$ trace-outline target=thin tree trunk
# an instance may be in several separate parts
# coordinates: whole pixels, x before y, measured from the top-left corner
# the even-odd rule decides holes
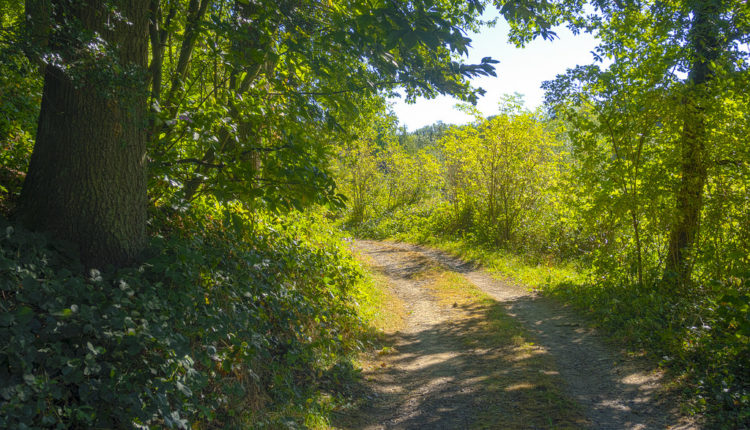
[[[690,34],[690,42],[694,57],[687,81],[687,92],[684,103],[685,107],[681,140],[682,151],[681,172],[681,181],[676,194],[675,222],[670,233],[670,238],[664,278],[668,282],[676,282],[681,285],[689,282],[692,273],[694,247],[699,234],[701,213],[703,205],[703,191],[707,178],[706,147],[707,129],[704,115],[708,98],[706,87],[713,79],[711,64],[719,55],[718,26],[719,18],[716,5],[708,1],[702,0],[696,2],[693,12],[693,18]]]
[[[167,44],[168,29],[177,12],[177,9],[174,3],[170,6],[166,19],[162,19],[162,12],[160,0],[151,0],[149,12],[149,32],[151,48],[151,62],[149,69],[151,76],[151,99],[152,103],[161,104],[161,93],[163,78],[163,70],[164,54]]]
[[[640,234],[640,229],[637,215],[635,210],[631,210],[631,216],[634,233],[634,238],[636,243],[637,271],[638,285],[641,286],[643,285],[643,275],[642,252],[642,248]]]
[[[189,1],[188,14],[184,36],[180,51],[178,62],[173,75],[170,90],[166,98],[166,103],[169,107],[169,117],[176,117],[179,110],[180,102],[177,98],[183,87],[194,48],[200,33],[200,28],[210,0],[193,0]]]
[[[48,232],[54,236],[78,244],[84,265],[99,267],[107,264],[124,265],[133,261],[146,243],[146,113],[147,105],[146,74],[149,1],[135,0],[118,2],[122,19],[110,11],[106,0],[90,0],[85,4],[54,1],[54,20],[61,24],[72,16],[87,30],[97,32],[111,46],[117,48],[116,58],[84,58],[75,50],[66,50],[65,41],[51,39],[50,47],[60,49],[66,62],[79,60],[93,62],[94,71],[87,75],[74,77],[51,65],[47,67],[36,141],[17,216],[30,228]],[[98,82],[102,71],[118,70],[117,75],[103,83]]]
[[[632,176],[631,188],[632,200],[631,215],[634,233],[634,238],[636,242],[637,262],[637,269],[638,285],[642,287],[643,283],[642,245],[640,236],[639,205],[638,183],[640,162],[644,143],[648,133],[644,131],[640,136],[637,146],[635,158],[633,162],[634,172]],[[627,184],[625,188],[627,191]]]

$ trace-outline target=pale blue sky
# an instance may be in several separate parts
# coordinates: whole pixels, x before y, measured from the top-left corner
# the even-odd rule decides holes
[[[483,28],[480,33],[467,35],[472,41],[468,62],[477,63],[484,57],[489,56],[501,62],[495,66],[498,77],[488,77],[475,79],[471,82],[476,86],[484,88],[487,92],[479,101],[477,107],[485,116],[497,113],[499,100],[502,95],[517,92],[523,94],[528,108],[533,109],[543,104],[544,91],[540,88],[543,81],[554,79],[556,75],[564,73],[566,69],[593,62],[592,52],[597,44],[593,36],[586,34],[574,35],[564,27],[554,29],[558,36],[554,41],[548,41],[538,38],[524,48],[518,48],[507,42],[508,25],[502,18],[494,28]],[[420,99],[414,104],[408,105],[401,99],[393,99],[393,108],[401,123],[411,131],[438,121],[453,124],[463,124],[471,121],[471,117],[454,109],[457,101],[450,97],[442,96],[432,100]]]

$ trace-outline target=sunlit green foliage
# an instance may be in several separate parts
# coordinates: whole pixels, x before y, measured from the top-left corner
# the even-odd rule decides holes
[[[375,110],[359,124],[357,139],[341,148],[335,170],[339,188],[349,201],[348,216],[348,223],[356,226],[421,202],[434,196],[438,187],[439,166],[432,152],[432,147],[418,148],[414,146],[407,148],[400,144],[396,136],[395,118],[387,114],[382,106]]]
[[[747,280],[750,276],[745,224],[747,209],[746,143],[740,131],[747,118],[742,111],[746,98],[729,93],[714,121],[717,144],[709,150],[716,161],[709,173],[692,285],[676,292],[670,283],[661,283],[675,208],[673,191],[679,183],[679,107],[646,76],[622,63],[607,70],[582,66],[548,86],[548,100],[555,103],[554,119],[519,110],[510,98],[499,116],[478,119],[474,124],[448,128],[436,142],[426,140],[420,145],[439,167],[440,177],[434,179],[436,194],[393,211],[374,213],[349,226],[355,234],[428,243],[480,262],[499,275],[520,282],[577,307],[636,354],[645,353],[675,373],[690,411],[708,414],[711,424],[723,428],[743,427],[749,418],[748,329],[750,322]],[[385,186],[388,169],[374,161],[370,170],[374,201]],[[399,142],[408,147],[411,137],[399,136]]]
[[[466,52],[468,40],[460,30],[474,27],[482,6],[477,2],[454,4],[450,2],[408,2],[400,3],[349,1],[312,2],[278,1],[243,2],[202,0],[183,4],[159,1],[155,22],[165,34],[151,39],[152,45],[167,44],[151,61],[154,119],[151,154],[154,161],[150,191],[153,199],[190,200],[201,194],[210,194],[222,200],[240,199],[247,204],[263,207],[301,207],[311,202],[337,202],[327,164],[336,144],[350,145],[363,118],[368,118],[369,106],[400,85],[407,98],[448,93],[470,100],[476,100],[477,91],[469,87],[467,78],[494,73],[489,58],[478,65],[461,64],[459,57]]]
[[[20,193],[22,181],[28,166],[30,156],[33,146],[39,104],[41,99],[41,79],[36,73],[35,67],[27,60],[17,48],[10,45],[7,35],[19,26],[22,18],[22,4],[15,2],[0,2],[0,208],[4,212],[9,211]]]
[[[556,165],[555,146],[559,145],[545,121],[533,113],[522,111],[520,100],[511,100],[501,106],[502,113],[487,119],[479,118],[471,126],[451,128],[440,141],[444,156],[443,173],[446,185],[445,196],[451,209],[445,227],[457,231],[473,232],[481,242],[494,243],[505,247],[518,246],[533,248],[541,244],[551,218],[549,191],[554,188]]]
[[[683,172],[685,104],[682,83],[676,75],[665,70],[671,64],[665,53],[644,52],[647,47],[607,46],[601,50],[618,57],[607,69],[596,66],[581,66],[546,84],[548,104],[565,124],[570,142],[570,157],[567,161],[570,171],[569,207],[576,212],[569,220],[586,234],[578,238],[581,249],[593,244],[590,255],[607,278],[616,277],[639,283],[660,279],[668,258],[671,232],[678,214],[675,208]],[[691,268],[700,280],[719,279],[743,274],[749,263],[744,230],[739,227],[747,217],[746,203],[734,198],[747,190],[748,148],[745,134],[739,130],[749,124],[746,112],[750,104],[748,97],[737,92],[737,87],[747,87],[748,80],[729,72],[710,83],[710,90],[717,94],[702,112],[702,121],[710,125],[701,162],[707,171],[706,184],[698,197],[704,207],[700,214],[701,233],[695,247]],[[659,57],[643,63],[644,54]]]
[[[665,121],[677,113],[669,110],[668,95],[654,89],[654,80],[620,64],[615,64],[610,70],[602,71],[596,66],[578,68],[548,87],[548,101],[554,104],[557,115],[565,120],[570,147],[565,161],[567,178],[563,198],[569,211],[564,221],[575,235],[576,248],[588,250],[588,257],[604,278],[626,279],[630,282],[643,283],[645,271],[650,275],[645,277],[652,280],[662,274],[674,197],[670,192],[675,186],[676,131],[674,123]]]
[[[108,105],[149,112],[133,135],[147,131],[148,154],[136,153],[149,187],[123,187],[118,191],[148,194],[151,243],[135,267],[85,272],[69,244],[59,244],[2,221],[2,346],[0,350],[0,427],[82,427],[119,428],[135,426],[215,428],[325,426],[327,412],[339,401],[347,379],[357,375],[347,356],[357,348],[366,325],[358,315],[374,302],[359,281],[362,274],[322,217],[283,212],[316,204],[341,205],[330,171],[335,152],[378,139],[379,153],[391,168],[384,194],[385,207],[393,210],[427,194],[419,178],[430,177],[429,166],[413,160],[385,133],[366,131],[371,111],[397,88],[408,98],[449,94],[471,102],[482,92],[469,86],[470,77],[492,75],[494,60],[487,58],[474,65],[462,62],[470,41],[464,34],[477,26],[484,5],[479,2],[286,1],[152,0],[134,11],[114,2],[92,2],[89,15],[79,2],[0,1],[0,211],[12,214],[32,150],[45,75],[70,85],[84,111],[86,97],[110,97]],[[120,63],[115,35],[132,12],[149,25],[148,33],[131,34],[130,41],[148,43],[148,66]],[[140,142],[117,142],[115,152],[100,159],[114,178],[120,153],[143,147]],[[87,124],[84,117],[80,123],[122,132],[122,124]],[[141,99],[148,90],[148,105],[121,103],[122,99]],[[139,96],[119,90],[138,81]],[[81,167],[51,165],[67,173]],[[92,142],[82,126],[80,142]],[[41,190],[52,198],[60,190]]]
[[[538,250],[545,245],[544,237],[555,221],[551,207],[557,175],[560,146],[555,126],[545,121],[539,114],[522,110],[519,99],[511,97],[503,103],[503,114],[487,119],[479,117],[473,125],[448,128],[436,133],[419,132],[412,135],[400,135],[398,141],[384,133],[396,133],[393,127],[379,130],[377,139],[362,140],[357,145],[342,152],[338,172],[342,191],[349,199],[349,223],[355,230],[368,231],[376,237],[408,232],[425,235],[435,232],[472,235],[480,242]]]
[[[511,40],[523,44],[536,35],[551,36],[550,24],[566,22],[576,31],[595,31],[603,43],[596,51],[600,65],[577,67],[547,86],[549,116],[520,110],[516,99],[506,100],[501,114],[460,128],[437,124],[412,133],[399,132],[394,118],[384,115],[383,97],[400,87],[407,99],[448,93],[471,102],[482,92],[468,86],[468,78],[494,74],[491,58],[471,66],[460,61],[470,45],[464,31],[476,28],[485,3],[422,0],[401,2],[350,0],[312,1],[153,0],[149,2],[149,68],[135,74],[149,91],[148,162],[151,243],[138,267],[85,273],[72,250],[2,221],[0,232],[1,281],[0,346],[0,426],[127,427],[133,425],[215,427],[325,425],[325,413],[338,401],[342,382],[356,373],[347,358],[360,339],[359,303],[374,305],[358,282],[360,273],[322,217],[279,214],[320,202],[336,208],[347,195],[346,225],[360,234],[433,241],[451,238],[453,248],[584,310],[633,349],[646,351],[682,376],[694,410],[711,412],[717,427],[750,426],[749,362],[750,169],[750,80],[747,45],[750,40],[750,12],[742,1],[534,1],[494,2],[511,22]],[[11,213],[30,160],[46,64],[83,88],[114,90],[133,70],[119,70],[115,50],[94,32],[80,30],[69,2],[52,2],[68,15],[56,21],[45,14],[47,1],[0,1],[0,212]],[[586,267],[577,277],[551,267],[561,261]],[[676,271],[688,274],[677,289],[667,282]],[[117,3],[106,2],[107,13],[119,20]],[[47,35],[62,49],[52,50]]]

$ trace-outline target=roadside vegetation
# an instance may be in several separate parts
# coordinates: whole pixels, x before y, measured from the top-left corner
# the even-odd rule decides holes
[[[750,144],[749,19],[745,1],[461,1],[153,0],[148,2],[0,0],[0,428],[128,428],[327,427],[331,411],[351,401],[346,382],[357,378],[356,354],[366,345],[388,299],[349,253],[339,225],[358,236],[410,240],[446,247],[588,312],[609,333],[671,369],[690,409],[724,428],[750,427]],[[468,64],[469,32],[483,27],[482,15],[492,7],[511,24],[509,40],[520,46],[538,37],[553,39],[555,24],[599,35],[594,65],[580,66],[548,84],[545,110],[526,111],[517,97],[503,99],[499,114],[485,119],[470,107],[483,93],[470,80],[495,75],[493,57]],[[476,121],[460,128],[440,124],[405,134],[388,112],[387,99],[399,93],[409,101],[449,94],[464,103]]]
[[[691,282],[678,282],[666,266],[674,198],[668,191],[674,152],[662,151],[657,141],[643,144],[641,160],[648,168],[637,168],[623,156],[639,148],[621,148],[606,136],[542,111],[526,112],[517,96],[510,96],[500,105],[500,115],[488,118],[477,116],[474,124],[449,127],[439,124],[407,134],[384,121],[374,125],[373,135],[342,151],[338,170],[340,186],[351,203],[341,224],[356,236],[428,244],[482,264],[495,274],[571,304],[633,354],[645,355],[671,372],[674,386],[684,393],[684,408],[692,413],[705,414],[713,425],[728,429],[745,426],[750,418],[750,361],[750,284],[748,280],[748,244],[744,227],[749,210],[744,196],[747,189],[746,165],[723,166],[710,175],[701,223],[703,233],[691,262]],[[639,175],[627,184],[628,174]]]
[[[58,422],[73,427],[113,428],[152,425],[156,420],[169,427],[224,428],[306,426],[325,427],[332,408],[350,401],[345,390],[348,382],[357,379],[352,360],[373,337],[366,327],[378,311],[373,286],[344,247],[336,231],[318,216],[255,214],[251,219],[236,210],[206,203],[191,213],[170,213],[168,226],[181,225],[178,233],[167,236],[157,230],[140,266],[116,270],[83,270],[70,248],[2,221],[0,264],[3,269],[0,365],[2,405],[0,428],[39,428]]]
[[[330,170],[335,149],[353,140],[360,124],[371,121],[397,85],[410,98],[443,94],[474,102],[480,93],[468,79],[495,74],[491,57],[473,65],[461,60],[471,41],[462,35],[479,24],[485,5],[478,2],[455,5],[448,2],[426,9],[411,2],[215,0],[128,2],[24,1],[0,1],[0,428],[326,428],[332,409],[351,401],[346,385],[357,378],[355,357],[375,334],[369,322],[379,319],[379,291],[354,259],[327,216],[344,205]]]

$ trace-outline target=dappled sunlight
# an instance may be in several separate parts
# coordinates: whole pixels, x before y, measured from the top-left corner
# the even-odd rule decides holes
[[[370,255],[390,279],[410,310],[411,327],[389,335],[383,341],[392,347],[391,352],[374,358],[376,364],[364,373],[370,387],[377,391],[379,401],[368,406],[371,417],[381,420],[378,428],[465,428],[470,427],[535,428],[592,428],[631,429],[653,428],[655,421],[663,428],[679,420],[655,401],[659,392],[658,377],[639,369],[636,364],[622,363],[618,355],[609,351],[592,329],[588,328],[568,310],[526,290],[506,286],[470,265],[460,264],[443,255],[406,244],[379,244],[372,241]],[[490,294],[491,299],[476,290],[475,285]]]
[[[509,322],[495,322],[502,305],[465,289],[463,278],[440,272],[434,263],[423,257],[412,261],[414,254],[384,247],[370,253],[383,273],[390,277],[410,310],[410,327],[384,337],[385,353],[371,355],[363,375],[367,389],[375,393],[377,401],[364,406],[370,421],[361,423],[357,428],[462,428],[503,425],[503,429],[527,429],[531,423],[541,429],[552,420],[562,428],[578,428],[583,422],[574,405],[568,401],[559,389],[561,385],[548,353],[519,332],[516,326],[503,326]],[[407,264],[397,264],[403,258],[408,259]]]
[[[531,389],[535,388],[535,386],[527,382],[523,382],[521,383],[513,384],[505,388],[505,391],[515,391],[525,389]]]
[[[543,416],[556,414],[555,407],[547,411],[546,401],[534,400],[538,394],[552,389],[546,379],[558,376],[556,371],[538,369],[539,363],[534,362],[535,356],[544,354],[541,348],[524,346],[524,357],[516,356],[517,347],[512,345],[494,345],[478,354],[465,348],[466,338],[484,324],[485,314],[466,319],[445,321],[414,333],[397,333],[387,338],[386,343],[394,345],[394,353],[375,357],[375,363],[363,375],[377,391],[378,397],[395,419],[382,423],[388,428],[467,428],[477,422],[477,416],[471,413],[474,408],[493,409],[495,418],[483,418],[497,424],[502,417],[504,428],[527,428],[527,420],[538,419],[541,424]],[[537,419],[528,413],[536,408]],[[510,398],[504,393],[515,393]],[[540,385],[539,374],[544,380]]]
[[[511,359],[512,361],[517,362],[529,359],[537,355],[545,355],[549,353],[542,348],[537,348],[533,349],[527,348],[523,348],[522,350],[516,351],[514,356]]]
[[[619,380],[625,384],[630,384],[637,385],[642,384],[645,382],[655,382],[661,379],[661,377],[652,373],[639,372],[635,372],[624,377]]]

